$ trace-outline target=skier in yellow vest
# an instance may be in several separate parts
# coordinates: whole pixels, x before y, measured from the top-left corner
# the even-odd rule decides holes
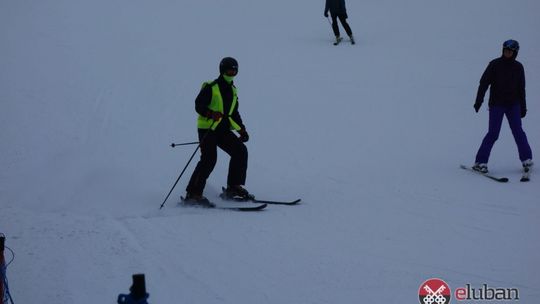
[[[209,200],[202,195],[207,179],[213,170],[217,160],[217,147],[226,152],[230,158],[225,197],[232,199],[248,199],[252,197],[243,186],[245,184],[248,159],[248,152],[244,143],[248,141],[249,137],[238,110],[238,103],[237,90],[232,81],[238,72],[238,63],[233,57],[226,57],[221,60],[219,67],[220,74],[218,78],[212,81],[203,83],[202,88],[195,101],[195,110],[199,114],[197,124],[201,153],[201,157],[191,177],[187,187],[186,202],[203,205],[210,205]],[[234,131],[238,132],[239,136],[235,135]]]

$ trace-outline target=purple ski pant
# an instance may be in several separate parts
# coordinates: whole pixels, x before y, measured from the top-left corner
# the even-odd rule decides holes
[[[491,106],[489,110],[489,128],[488,132],[485,136],[479,149],[476,156],[476,163],[488,163],[489,157],[493,146],[499,136],[504,115],[506,116],[519,152],[519,157],[521,161],[532,159],[532,152],[525,133],[522,128],[520,104],[509,106]]]

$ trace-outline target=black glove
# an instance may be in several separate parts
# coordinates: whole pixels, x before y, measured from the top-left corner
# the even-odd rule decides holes
[[[244,142],[244,143],[248,141],[249,139],[249,135],[245,129],[242,129],[238,131],[239,135],[240,135],[239,137],[240,141]]]
[[[521,118],[524,118],[526,116],[527,110],[526,108],[521,108]]]
[[[328,17],[328,13],[326,10],[324,13],[325,18],[326,17]]]
[[[476,112],[477,114],[481,106],[481,103],[476,102],[474,105],[474,108]]]
[[[348,17],[347,13],[344,13],[344,18],[347,19]]]
[[[223,116],[224,115],[220,112],[213,111],[210,110],[206,113],[206,117],[215,120],[213,121],[217,121],[220,120]]]

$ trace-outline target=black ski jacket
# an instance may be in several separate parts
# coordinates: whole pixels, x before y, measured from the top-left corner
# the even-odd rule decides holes
[[[346,14],[346,11],[345,0],[326,0],[325,11],[325,15],[329,11],[334,15],[341,15]]]
[[[519,103],[522,111],[526,111],[525,78],[523,65],[514,58],[506,58],[502,56],[491,61],[482,75],[478,89],[476,100],[476,105],[481,105],[488,87],[490,87],[489,106],[507,106]]]
[[[230,84],[226,82],[221,74],[217,79],[213,80],[218,84],[223,101],[224,118],[227,118],[232,104],[233,96],[233,92],[232,87],[235,85],[232,83]],[[209,110],[208,105],[209,107],[212,97],[212,92],[211,85],[207,85],[200,91],[195,101],[195,109],[197,113],[203,116],[207,116]],[[243,123],[240,115],[238,111],[238,106],[239,104],[237,100],[236,109],[233,110],[231,117],[235,122],[239,124],[242,129],[246,129]],[[215,131],[221,131],[230,129],[230,124],[228,119],[222,119]]]

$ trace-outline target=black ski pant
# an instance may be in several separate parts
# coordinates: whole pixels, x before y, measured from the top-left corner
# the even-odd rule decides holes
[[[338,17],[342,25],[348,35],[348,36],[352,36],[352,31],[349,25],[346,20],[348,15],[344,14],[338,14],[336,15],[331,13],[332,23],[332,28],[334,33],[336,37],[340,36],[340,33],[337,21]]]
[[[200,159],[192,175],[186,190],[190,194],[202,195],[207,180],[214,168],[217,161],[217,147],[226,152],[230,157],[227,181],[227,185],[245,185],[248,157],[248,153],[247,148],[233,132],[229,130],[219,131],[212,131],[204,129],[199,129],[198,134],[200,143],[201,155]]]

